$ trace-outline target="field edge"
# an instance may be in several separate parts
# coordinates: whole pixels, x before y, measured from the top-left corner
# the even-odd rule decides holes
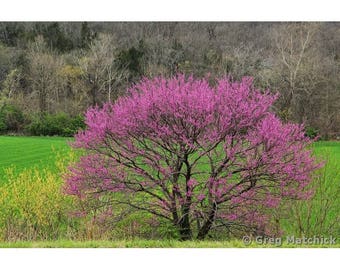
[[[5,242],[0,242],[0,248],[340,248],[340,244],[335,244],[331,245],[327,244],[314,244],[310,245],[302,244],[292,244],[282,243],[282,245],[268,244],[262,244],[252,243],[248,246],[239,240],[225,241],[186,241],[184,242],[176,240],[137,240],[93,241],[81,241],[59,240],[54,241],[27,241]]]

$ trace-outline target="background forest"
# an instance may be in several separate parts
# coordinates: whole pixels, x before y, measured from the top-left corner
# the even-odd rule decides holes
[[[230,75],[237,80],[246,75],[254,77],[257,87],[280,93],[280,97],[274,108],[284,121],[306,122],[308,136],[319,134],[323,139],[333,139],[339,137],[340,117],[339,110],[340,102],[340,23],[235,23],[182,23],[170,22],[140,23],[126,22],[122,23],[94,22],[2,22],[0,26],[0,133],[8,133],[39,135],[57,135],[70,136],[83,126],[83,113],[89,106],[100,105],[107,101],[113,101],[126,92],[127,87],[144,76],[151,77],[162,74],[168,76],[178,73],[193,74],[198,77]]]

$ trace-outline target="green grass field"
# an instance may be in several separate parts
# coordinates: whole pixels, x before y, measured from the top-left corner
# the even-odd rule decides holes
[[[55,161],[55,153],[65,153],[71,148],[67,143],[71,140],[70,138],[52,137],[24,137],[4,136],[0,136],[0,174],[5,169],[13,166],[16,172],[35,167],[40,169],[45,168],[53,170]]]
[[[26,168],[32,168],[32,167],[53,169],[55,159],[55,155],[57,152],[62,153],[66,153],[71,147],[67,144],[72,140],[71,138],[51,137],[24,137],[4,136],[0,136],[0,169],[3,169],[14,166],[17,171],[20,171]],[[325,153],[329,153],[332,160],[336,160],[340,162],[340,142],[335,142],[328,141],[324,142],[316,142],[314,145],[315,153],[320,156]]]
[[[5,173],[6,168],[13,168],[17,174],[26,169],[36,168],[39,170],[46,169],[54,173],[59,173],[55,166],[56,154],[60,155],[67,154],[70,150],[69,142],[73,139],[69,138],[47,137],[20,137],[0,136],[0,182],[6,182]],[[326,180],[322,182],[325,193],[322,192],[317,196],[311,211],[303,202],[300,208],[302,217],[306,216],[308,212],[312,213],[312,217],[308,225],[303,224],[307,229],[309,225],[309,234],[320,231],[320,235],[328,236],[329,231],[325,231],[324,227],[317,228],[320,223],[317,218],[323,213],[326,208],[322,205],[321,200],[325,196],[332,195],[331,201],[333,206],[327,210],[327,216],[330,221],[326,220],[325,225],[334,220],[339,216],[338,199],[338,192],[340,180],[340,142],[324,141],[314,143],[313,148],[314,153],[323,160],[327,161],[327,165],[323,174]],[[113,247],[117,248],[122,247],[192,247],[196,248],[208,247],[275,247],[278,245],[260,245],[253,243],[249,246],[244,245],[241,241],[237,240],[227,241],[207,241],[199,242],[195,241],[181,242],[174,240],[140,240],[108,241],[80,241],[58,240],[54,241],[0,242],[0,247],[80,247]],[[287,235],[299,235],[298,229],[290,219],[282,220],[282,226]],[[295,245],[282,243],[281,247],[320,247],[316,245],[307,246],[305,245]],[[321,247],[340,247],[338,241],[335,246],[323,245]],[[333,231],[333,236],[338,236],[340,231]]]
[[[331,157],[332,160],[337,161],[340,165],[340,142],[334,141],[320,141],[314,143],[314,150],[316,155],[323,155],[329,153]]]

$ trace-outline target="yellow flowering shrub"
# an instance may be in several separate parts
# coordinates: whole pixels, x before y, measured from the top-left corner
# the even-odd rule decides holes
[[[17,174],[13,168],[6,168],[4,178],[8,180],[0,186],[0,238],[3,240],[17,240],[52,239],[59,238],[63,235],[66,236],[72,227],[74,220],[68,215],[75,202],[73,198],[64,194],[62,190],[63,182],[62,175],[66,168],[68,160],[74,158],[74,154],[70,153],[67,157],[58,156],[56,161],[57,172],[53,172],[48,170],[27,169]]]

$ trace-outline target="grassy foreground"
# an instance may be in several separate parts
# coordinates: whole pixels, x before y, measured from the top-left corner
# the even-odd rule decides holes
[[[120,239],[125,236],[126,224],[119,228],[109,237],[91,237],[87,237],[93,228],[87,224],[86,220],[76,221],[68,216],[69,211],[74,209],[74,202],[70,196],[65,196],[59,191],[63,181],[60,174],[66,170],[69,160],[73,160],[69,145],[70,138],[44,137],[18,137],[0,136],[0,240],[0,248],[12,247],[17,248],[23,247],[84,248],[121,248],[125,247],[138,248],[148,247],[153,248],[232,248],[253,247],[257,248],[276,247],[305,247],[309,248],[322,247],[340,247],[339,241],[334,245],[295,245],[284,242],[276,244],[265,244],[253,243],[247,246],[241,240],[225,241],[194,241],[182,242],[174,240],[139,240],[89,241],[72,241],[67,239]],[[313,152],[328,163],[317,176],[314,183],[317,188],[317,194],[311,202],[297,202],[290,205],[289,216],[280,216],[280,224],[285,234],[298,236],[305,235],[311,236],[315,235],[339,237],[339,219],[340,147],[340,142],[317,142],[313,144]],[[46,241],[15,241],[21,239],[46,239]],[[144,231],[150,229],[148,225],[142,224],[140,230]],[[129,236],[135,237],[141,234],[131,230]],[[48,241],[47,239],[65,239],[65,240]]]
[[[12,242],[0,242],[0,248],[339,248],[340,244],[330,245],[303,245],[282,243],[282,245],[268,244],[260,244],[252,243],[249,245],[245,245],[241,240],[223,241],[185,241],[185,242],[174,240],[132,240],[110,241],[80,241],[60,240],[56,241],[38,241],[30,242],[26,241]]]

